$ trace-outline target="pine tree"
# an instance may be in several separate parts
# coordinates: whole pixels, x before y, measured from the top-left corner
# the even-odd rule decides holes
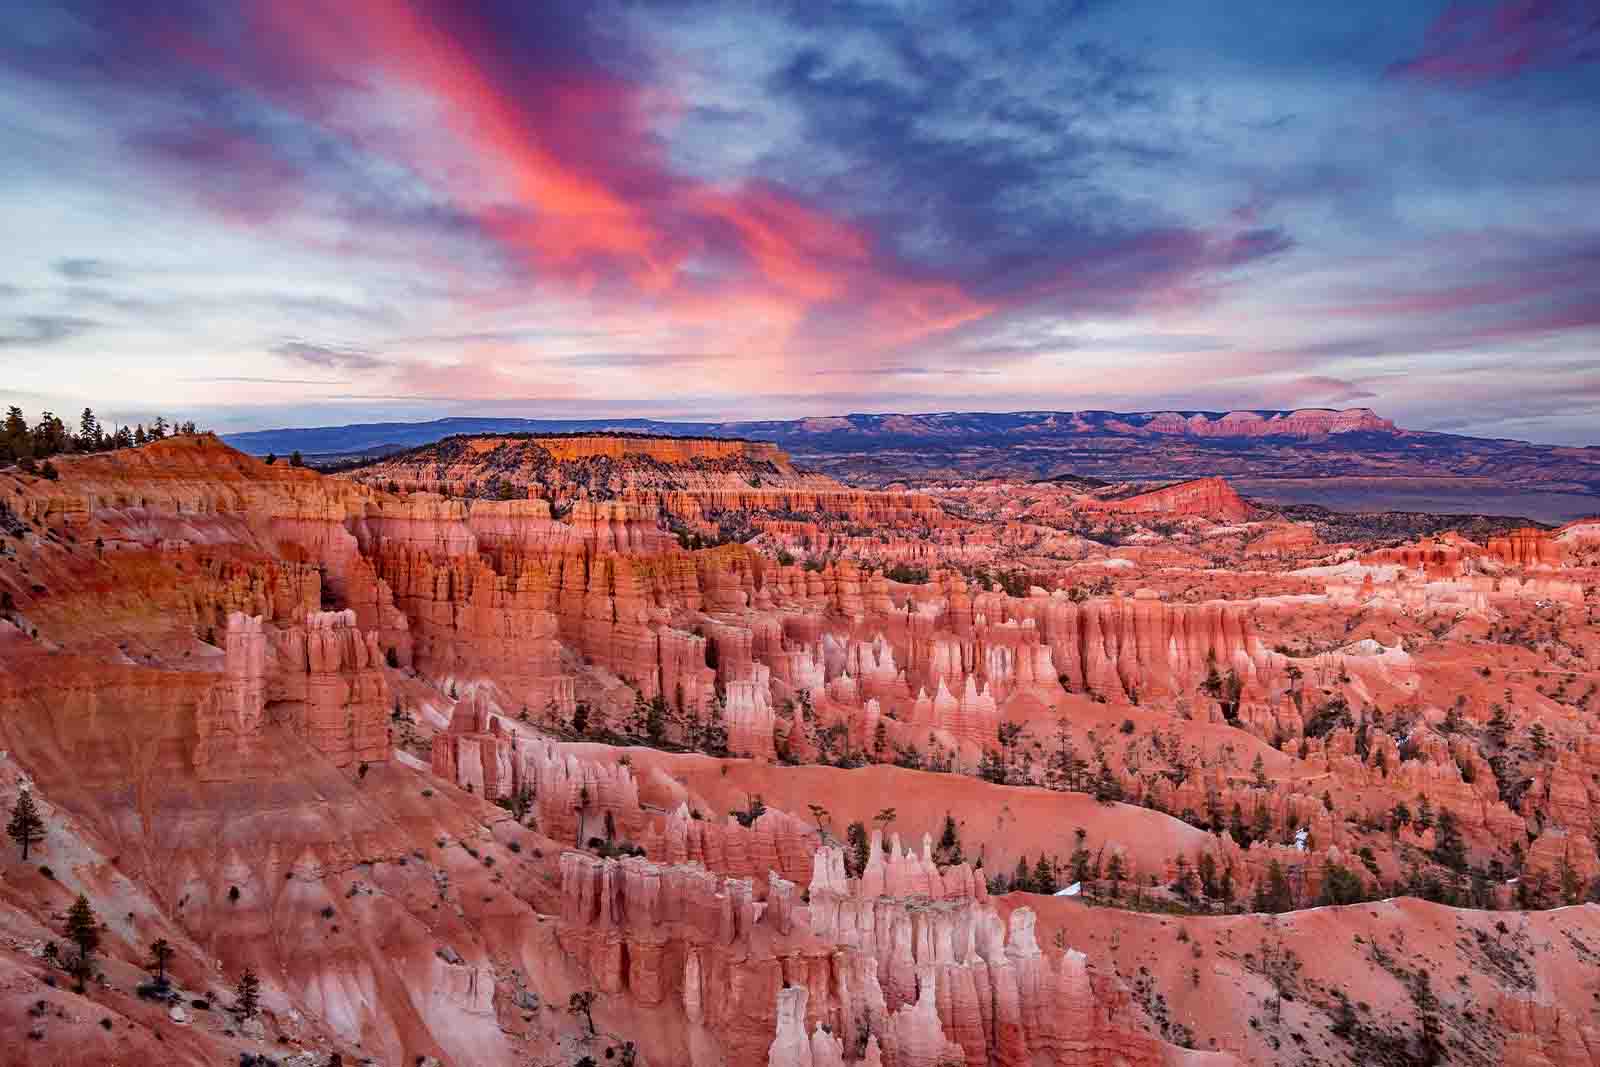
[[[1252,839],[1250,832],[1244,821],[1241,804],[1236,801],[1233,806],[1229,819],[1229,832],[1240,847],[1248,847]]]
[[[1425,794],[1419,794],[1417,811],[1415,820],[1419,830],[1426,831],[1433,825],[1434,817],[1432,806]]]
[[[581,1017],[585,1020],[590,1037],[596,1033],[592,1015],[592,1008],[596,995],[593,991],[587,991],[574,992],[569,999],[569,1013],[575,1017]]]
[[[1280,862],[1275,859],[1270,862],[1267,878],[1257,887],[1256,910],[1277,913],[1291,910],[1293,903],[1293,897]]]
[[[100,941],[100,929],[98,919],[85,896],[80,894],[67,913],[65,934],[77,949],[77,954],[68,964],[69,971],[76,980],[78,993],[83,993],[88,978],[92,972],[93,958],[98,949]]]
[[[1042,851],[1034,868],[1032,879],[1033,891],[1040,894],[1051,895],[1057,891],[1058,884],[1054,868]]]
[[[259,1009],[260,980],[248,966],[239,977],[235,993],[234,1011],[243,1018],[250,1018],[256,1015]]]
[[[940,866],[958,865],[964,862],[964,853],[958,826],[952,815],[947,813],[940,838],[933,852],[934,862]]]
[[[1090,879],[1090,853],[1086,846],[1086,831],[1080,827],[1074,830],[1075,847],[1070,859],[1073,881],[1080,883],[1087,883]]]
[[[1012,884],[1012,890],[1020,892],[1033,892],[1032,880],[1030,869],[1025,856],[1021,856],[1018,861]]]
[[[31,438],[26,420],[20,407],[10,406],[8,410],[0,436],[3,436],[5,459],[18,459],[32,455]]]
[[[96,417],[90,408],[85,407],[80,418],[80,429],[78,437],[78,446],[81,451],[97,451],[102,447],[104,440],[103,431]]]
[[[1126,873],[1123,858],[1121,852],[1113,852],[1107,861],[1106,872],[1106,877],[1112,883],[1111,895],[1115,898],[1120,896],[1120,884],[1126,878]]]
[[[166,972],[167,966],[175,955],[175,951],[167,940],[162,938],[153,942],[150,947],[150,961],[146,964],[147,969],[153,969],[156,973],[156,983],[164,988],[168,983]]]
[[[7,826],[7,833],[21,847],[21,860],[27,862],[31,846],[42,841],[45,836],[44,823],[38,812],[30,790],[25,789],[20,791]]]
[[[1453,811],[1447,808],[1441,808],[1438,815],[1435,841],[1434,858],[1440,863],[1454,871],[1465,871],[1467,864],[1466,847],[1460,831],[1457,819]]]

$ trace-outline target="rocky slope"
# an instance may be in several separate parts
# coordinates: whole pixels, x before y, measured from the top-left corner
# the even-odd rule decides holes
[[[1600,678],[1600,542],[1593,525],[1327,544],[1314,527],[1251,508],[1217,478],[1165,487],[952,481],[915,494],[866,492],[796,468],[775,446],[746,441],[504,436],[459,439],[334,477],[250,458],[205,435],[57,461],[57,479],[0,471],[0,805],[36,797],[46,837],[0,861],[0,991],[1,1063],[234,1062],[244,1053],[294,1063],[532,1063],[1006,1065],[1276,1063],[1289,1054],[1327,1062],[1581,1064],[1600,1049],[1594,982],[1600,746],[1590,724]],[[105,923],[97,972],[80,995],[62,969],[65,910],[81,892]],[[154,939],[171,943],[177,998],[139,983]],[[245,967],[262,979],[262,1012],[229,1010]]]

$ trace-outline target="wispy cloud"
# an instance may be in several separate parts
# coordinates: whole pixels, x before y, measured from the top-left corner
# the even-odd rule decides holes
[[[67,341],[99,326],[95,320],[72,316],[52,315],[25,315],[13,320],[9,332],[0,333],[0,347],[18,348],[45,347]]]
[[[57,272],[63,277],[73,281],[92,281],[105,280],[116,276],[118,272],[112,265],[103,260],[91,258],[65,258],[57,261],[54,266]]]
[[[1515,77],[1527,71],[1591,63],[1600,60],[1600,9],[1590,0],[1504,0],[1493,4],[1454,3],[1429,27],[1421,53],[1390,68],[1396,76],[1467,85]]]
[[[272,346],[271,351],[276,355],[290,362],[320,369],[353,371],[372,370],[385,366],[386,361],[373,353],[356,347],[315,343],[301,340],[288,340]]]

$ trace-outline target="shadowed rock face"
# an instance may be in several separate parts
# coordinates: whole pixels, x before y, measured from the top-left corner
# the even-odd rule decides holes
[[[0,562],[0,804],[29,789],[46,818],[46,840],[0,865],[0,1033],[41,1033],[0,1063],[236,1062],[241,1053],[459,1064],[616,1058],[628,1040],[647,1064],[1271,1064],[1291,1046],[1323,1061],[1430,1054],[1419,1035],[1440,1034],[1446,1061],[1586,1063],[1600,1048],[1589,1010],[1600,920],[1583,900],[1600,869],[1591,832],[1600,811],[1596,525],[1343,543],[1245,502],[1217,477],[1150,490],[1118,484],[951,482],[915,494],[870,492],[799,470],[768,443],[596,437],[458,439],[334,478],[247,458],[206,435],[58,461],[58,480],[0,471],[5,553]],[[99,982],[79,996],[43,953],[80,891],[106,923]],[[132,992],[154,939],[168,940],[188,1019]],[[221,1011],[244,967],[262,978],[264,1015],[246,1024]],[[1296,434],[1368,432],[1367,425],[1295,415]],[[597,1033],[567,1006],[587,990]],[[1140,432],[1197,435],[1151,419]]]

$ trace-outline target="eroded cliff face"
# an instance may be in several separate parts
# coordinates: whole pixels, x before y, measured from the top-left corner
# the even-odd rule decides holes
[[[643,1006],[680,1002],[689,1026],[680,1049],[659,1049],[671,1062],[690,1050],[715,1051],[728,1063],[810,1064],[881,1063],[889,1067],[1047,1063],[1059,1065],[1229,1063],[1231,1058],[1184,1052],[1155,1038],[1116,979],[1092,973],[1082,952],[1044,953],[1033,938],[1033,912],[1018,908],[1006,923],[971,890],[971,869],[946,871],[947,894],[929,896],[927,883],[883,885],[883,854],[875,841],[871,885],[847,878],[839,849],[818,850],[807,900],[801,904],[794,884],[769,873],[765,903],[756,903],[752,880],[721,878],[697,866],[665,866],[640,859],[608,860],[568,852],[562,858],[562,945],[587,971],[598,989]],[[929,861],[923,878],[941,876]]]
[[[1152,517],[1202,517],[1222,521],[1235,521],[1249,518],[1252,512],[1244,500],[1222,478],[1204,478],[1116,499],[1094,501],[1095,508],[1111,513]]]
[[[0,1019],[28,1028],[29,997],[66,1005],[45,1039],[57,1063],[164,1047],[181,1063],[277,1047],[393,1062],[566,1062],[632,1041],[647,1064],[1166,1064],[1272,1060],[1241,998],[1215,1028],[1199,1023],[1202,963],[1155,981],[1105,930],[1129,920],[1115,905],[1160,906],[1259,933],[1270,920],[1221,912],[1299,908],[1411,892],[1485,905],[1538,907],[1581,899],[1600,868],[1591,833],[1600,809],[1600,743],[1592,736],[1597,568],[1585,526],[1391,544],[1324,545],[1308,527],[1253,513],[1217,479],[1150,492],[981,483],[915,494],[862,492],[796,469],[770,445],[619,438],[472,439],[337,478],[249,459],[202,435],[58,462],[58,480],[0,472],[0,802],[34,792],[51,818],[41,852],[3,868]],[[1462,1057],[1489,1047],[1520,1064],[1595,1042],[1571,947],[1506,988],[1504,1041],[1487,1044],[1464,1013],[1444,1018]],[[224,1013],[174,1022],[165,1005],[116,1006],[156,936],[176,944],[183,989],[218,999],[246,965],[262,976],[268,1010],[261,1038]],[[79,890],[108,921],[107,984],[81,996],[50,990],[44,948]],[[580,991],[596,992],[596,1034],[566,1007]],[[129,1045],[103,1044],[94,1012],[113,1010]],[[1027,892],[1036,873],[1046,890],[1077,885],[1072,901]],[[1593,908],[1578,908],[1572,934],[1588,944]],[[1477,961],[1452,963],[1488,996]]]

